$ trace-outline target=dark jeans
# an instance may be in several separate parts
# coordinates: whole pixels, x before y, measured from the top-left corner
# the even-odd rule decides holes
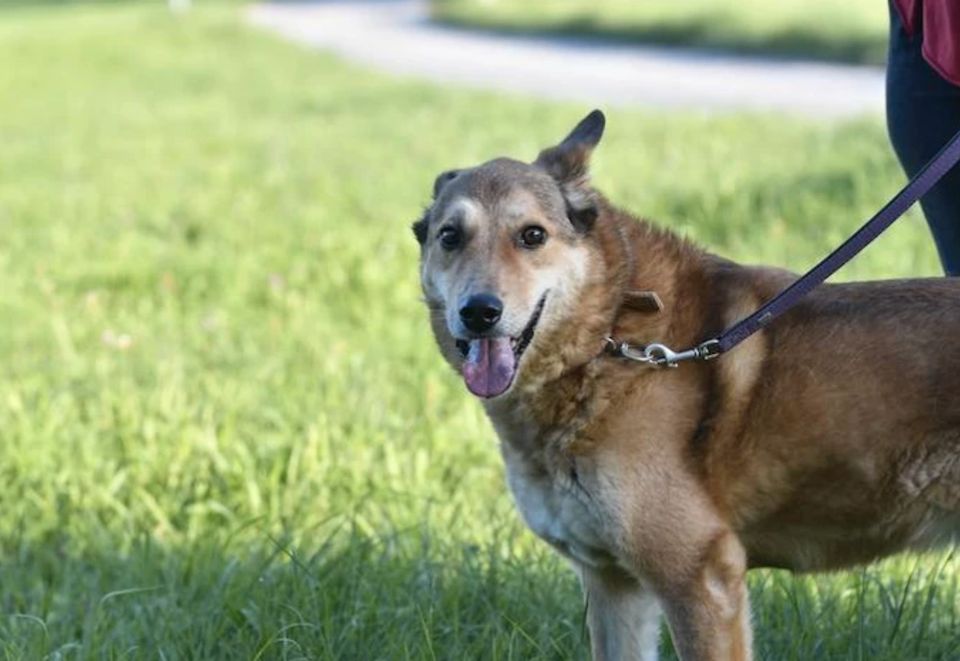
[[[913,177],[925,163],[937,153],[953,135],[960,131],[960,88],[946,81],[924,60],[921,51],[923,26],[919,25],[912,38],[908,37],[898,14],[891,6],[891,18],[886,97],[888,131],[895,151],[908,176]],[[920,201],[936,244],[942,265],[947,275],[960,277],[960,166],[956,166]]]

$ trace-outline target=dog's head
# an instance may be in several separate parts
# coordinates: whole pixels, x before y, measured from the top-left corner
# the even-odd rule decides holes
[[[537,348],[539,339],[556,331],[567,319],[585,278],[590,249],[587,240],[598,214],[596,195],[589,186],[587,166],[590,154],[602,136],[605,120],[601,111],[593,111],[558,145],[544,150],[532,164],[501,158],[475,167],[441,173],[434,183],[434,201],[413,229],[421,248],[421,281],[436,338],[447,360],[460,371],[470,392],[487,399],[503,395],[524,375],[525,356]]]

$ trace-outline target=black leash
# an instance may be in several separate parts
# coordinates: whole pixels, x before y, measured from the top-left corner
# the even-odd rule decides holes
[[[640,348],[607,337],[608,344],[623,357],[659,366],[676,367],[679,362],[690,360],[710,360],[732,349],[798,303],[805,295],[818,286],[865,248],[921,198],[960,161],[960,131],[922,169],[912,180],[877,213],[842,244],[801,277],[753,313],[717,335],[686,351],[675,352],[662,344],[656,343]]]

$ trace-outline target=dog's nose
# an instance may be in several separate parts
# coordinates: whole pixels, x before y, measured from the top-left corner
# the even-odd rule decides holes
[[[503,309],[503,305],[500,299],[493,295],[484,293],[470,296],[459,310],[460,317],[465,327],[469,330],[476,333],[483,333],[493,328],[500,319]]]

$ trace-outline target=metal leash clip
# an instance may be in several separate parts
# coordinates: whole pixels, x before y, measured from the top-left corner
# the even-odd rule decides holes
[[[606,342],[613,352],[627,359],[658,367],[676,368],[680,362],[692,360],[709,360],[719,355],[719,343],[717,339],[708,340],[693,348],[684,351],[676,352],[665,345],[660,343],[652,343],[642,348],[635,347],[626,342],[618,342],[611,337],[607,337]]]

